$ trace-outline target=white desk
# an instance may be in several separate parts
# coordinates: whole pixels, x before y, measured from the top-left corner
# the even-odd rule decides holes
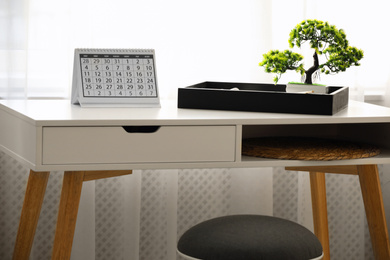
[[[62,243],[54,242],[53,259],[69,259],[75,221],[67,215],[77,216],[79,195],[83,181],[132,173],[128,169],[192,168],[290,166],[315,172],[318,166],[328,166],[329,172],[357,174],[360,178],[366,210],[376,212],[368,215],[371,233],[374,249],[377,259],[390,259],[390,250],[381,194],[377,176],[376,165],[390,163],[390,109],[373,105],[351,101],[349,107],[333,116],[304,115],[177,109],[175,101],[162,101],[162,108],[83,108],[70,104],[70,100],[1,100],[0,105],[0,149],[27,165],[31,171],[14,255],[15,259],[28,259],[43,197],[49,172],[59,170],[66,171],[58,221],[56,235],[62,238]],[[382,148],[382,154],[373,158],[336,161],[305,161],[265,159],[241,156],[241,145],[243,138],[274,135],[306,136],[338,138],[375,144]],[[76,191],[74,197],[66,198],[65,194]],[[363,190],[366,183],[370,190],[365,194]],[[70,241],[67,245],[63,245],[66,238]],[[16,251],[25,252],[16,256]],[[365,167],[372,164],[376,167]]]

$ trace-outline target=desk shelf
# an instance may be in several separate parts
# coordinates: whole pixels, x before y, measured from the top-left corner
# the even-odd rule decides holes
[[[303,137],[326,138],[374,145],[381,149],[381,154],[370,158],[326,161],[313,161],[291,160],[285,160],[262,158],[246,156],[242,155],[238,156],[237,160],[244,165],[253,166],[261,165],[266,166],[276,165],[283,166],[321,165],[331,165],[336,163],[340,165],[361,164],[381,164],[390,162],[390,140],[388,135],[390,132],[390,123],[354,123],[350,124],[320,124],[310,125],[304,124],[286,125],[282,124],[278,125],[242,125],[242,137],[240,144],[241,146],[243,139],[247,138],[266,137],[284,136],[299,137]]]
[[[323,166],[330,165],[328,166],[335,165],[355,165],[378,164],[390,164],[390,150],[386,149],[385,151],[381,151],[380,155],[374,157],[361,159],[357,159],[326,161],[314,161],[292,160],[269,159],[267,158],[259,158],[247,156],[242,156],[239,165],[243,168],[247,167],[251,168],[260,167],[272,167],[307,166]]]
[[[382,148],[390,148],[390,123],[340,123],[336,124],[289,124],[267,125],[242,125],[242,139],[249,138],[260,137],[283,136],[308,137],[325,138],[357,142],[370,144],[378,146]]]

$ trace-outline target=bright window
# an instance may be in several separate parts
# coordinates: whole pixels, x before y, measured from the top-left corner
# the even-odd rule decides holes
[[[330,0],[326,2],[315,0],[261,0],[226,1],[220,0],[189,0],[145,1],[131,0],[127,1],[117,0],[68,0],[64,1],[40,0],[5,0],[0,2],[0,94],[0,98],[69,98],[71,90],[74,48],[152,48],[156,49],[157,73],[161,97],[175,97],[177,88],[208,80],[247,82],[272,82],[272,75],[266,74],[262,68],[258,66],[263,54],[272,48],[283,49],[288,48],[288,36],[291,29],[304,19],[317,19],[327,21],[345,30],[351,45],[363,49],[365,54],[360,67],[350,68],[346,72],[330,76],[322,75],[321,82],[332,85],[348,85],[356,93],[367,91],[384,92],[389,82],[389,63],[390,53],[383,50],[382,45],[387,43],[386,29],[390,23],[388,13],[390,2],[385,0],[351,1]],[[280,83],[300,80],[300,76],[293,71],[282,76]],[[308,58],[306,67],[312,66]]]

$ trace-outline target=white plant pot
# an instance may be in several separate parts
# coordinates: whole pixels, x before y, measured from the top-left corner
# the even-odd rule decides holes
[[[308,93],[327,94],[328,92],[328,86],[315,85],[307,84],[300,84],[288,83],[286,88],[286,92],[291,93]]]

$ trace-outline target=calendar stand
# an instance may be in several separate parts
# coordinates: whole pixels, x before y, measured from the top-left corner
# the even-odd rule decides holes
[[[72,91],[72,96],[71,100],[72,104],[79,104],[84,107],[160,107],[155,66],[155,52],[151,49],[75,49]]]

